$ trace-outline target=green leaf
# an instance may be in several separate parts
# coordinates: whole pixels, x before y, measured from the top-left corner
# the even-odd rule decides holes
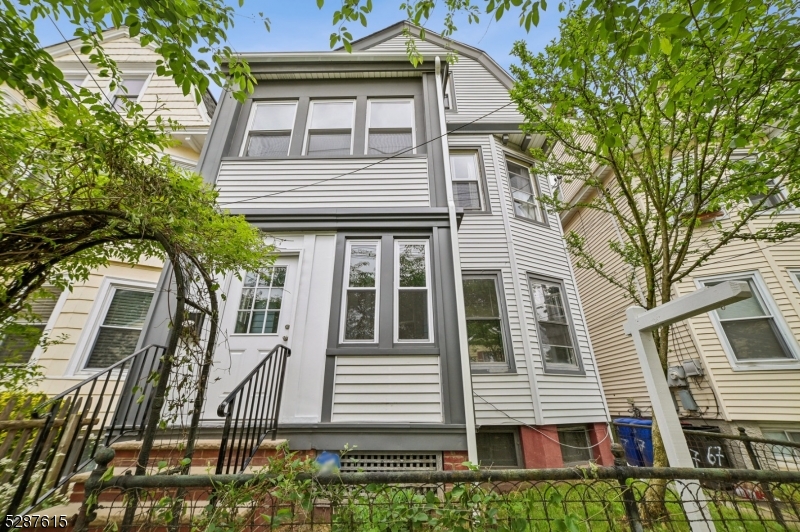
[[[672,52],[673,46],[670,40],[667,37],[661,36],[659,38],[659,43],[661,51],[666,55],[668,55]]]

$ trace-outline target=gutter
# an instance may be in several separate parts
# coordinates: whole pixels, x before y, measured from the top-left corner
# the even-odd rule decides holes
[[[466,324],[466,320],[458,232],[457,215],[452,186],[449,161],[449,150],[445,116],[441,58],[437,56],[435,60],[436,85],[440,127],[440,131],[444,134],[442,138],[442,146],[447,200],[454,272],[457,318],[459,338],[459,343],[466,424],[466,432],[469,462],[478,463],[475,416]]]

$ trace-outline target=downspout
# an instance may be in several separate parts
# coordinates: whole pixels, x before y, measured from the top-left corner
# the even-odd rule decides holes
[[[459,343],[466,424],[466,432],[469,462],[478,463],[475,416],[468,345],[461,265],[455,203],[453,193],[449,161],[449,150],[443,96],[443,85],[441,63],[440,57],[436,56],[435,65],[437,98],[441,136],[446,192],[455,283],[456,309],[459,338]]]

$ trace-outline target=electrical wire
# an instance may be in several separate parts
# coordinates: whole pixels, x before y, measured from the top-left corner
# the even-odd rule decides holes
[[[594,444],[587,447],[564,444],[548,435],[535,427],[528,424],[523,421],[513,417],[484,398],[473,390],[473,395],[481,399],[486,404],[490,406],[511,420],[516,422],[542,435],[547,439],[564,447],[575,449],[580,449],[582,450],[591,449],[600,445],[608,439],[610,439],[611,431],[607,429],[606,434],[601,440]]]
[[[420,147],[424,146],[467,127],[515,103],[512,101],[452,130],[430,139],[420,144],[411,147],[375,162],[369,164],[346,173],[316,181],[315,182],[276,192],[219,204],[220,206],[224,206],[238,204],[258,199],[266,198],[312,186],[348,176],[396,158],[404,154],[411,152]]]

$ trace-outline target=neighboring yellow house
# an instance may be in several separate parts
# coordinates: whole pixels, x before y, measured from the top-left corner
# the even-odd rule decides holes
[[[720,426],[724,432],[736,432],[741,425],[751,434],[786,440],[800,441],[800,254],[800,237],[780,243],[735,242],[721,249],[711,260],[678,286],[674,298],[723,279],[749,281],[754,298],[673,325],[670,338],[670,366],[683,370],[691,398],[678,394],[680,388],[674,388],[681,418],[698,425]],[[651,418],[650,403],[632,340],[622,332],[626,308],[634,303],[619,290],[590,270],[575,268],[576,275],[611,417],[629,417],[635,413]],[[620,240],[620,232],[612,216],[593,210],[574,208],[562,214],[561,220],[565,233],[573,230],[585,238],[595,257],[611,272],[618,274],[631,271],[608,247],[609,240]],[[562,200],[574,204],[579,198],[588,199],[593,193],[577,181],[560,186]],[[800,209],[795,208],[773,217],[765,215],[749,225],[752,232],[779,219],[789,221],[800,220]],[[701,227],[701,232],[715,230],[709,225]],[[724,214],[718,220],[724,225],[729,218]]]
[[[112,262],[106,267],[93,272],[85,283],[74,286],[72,292],[65,291],[53,299],[37,300],[35,310],[42,320],[36,326],[48,333],[49,338],[61,340],[45,349],[38,347],[21,354],[43,368],[46,377],[41,386],[46,393],[57,393],[101,369],[134,352],[147,313],[162,269],[162,262],[156,259],[148,259],[136,264]],[[127,93],[108,90],[109,79],[101,77],[86,56],[79,55],[80,41],[75,40],[46,47],[69,82],[77,86],[103,91],[113,104],[123,98],[134,99],[143,106],[145,113],[172,118],[184,127],[171,133],[179,143],[165,152],[176,164],[194,170],[204,144],[216,105],[214,98],[208,92],[198,106],[192,93],[186,97],[172,79],[154,74],[159,57],[150,46],[142,46],[136,38],[130,38],[125,27],[104,32],[104,49],[120,68]],[[9,102],[25,107],[33,107],[16,93],[6,88],[0,88],[0,96]],[[0,340],[0,360],[6,346]]]

